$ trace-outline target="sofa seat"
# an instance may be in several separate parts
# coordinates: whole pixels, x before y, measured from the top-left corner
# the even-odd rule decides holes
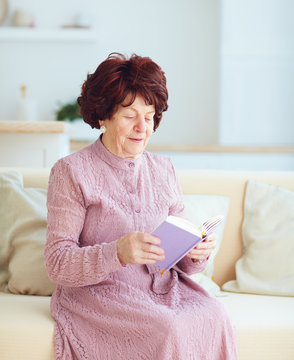
[[[53,350],[53,338],[54,322],[50,314],[50,301],[51,297],[9,294],[0,292],[0,359],[7,360],[47,360],[54,359]]]
[[[226,307],[237,330],[237,336],[239,360],[273,360],[294,359],[294,344],[293,340],[294,328],[294,298],[288,297],[266,296],[247,294],[242,294],[222,292],[218,298]],[[54,322],[50,315],[50,297],[39,296],[19,295],[0,293],[0,359],[15,360],[53,360],[53,338]],[[34,353],[31,352],[34,347]]]
[[[294,297],[269,296],[222,292],[222,296],[218,298],[225,306],[237,330],[237,337],[239,360],[273,360],[294,359]]]

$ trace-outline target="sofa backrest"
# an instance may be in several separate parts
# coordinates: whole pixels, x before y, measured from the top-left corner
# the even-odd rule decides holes
[[[46,188],[48,187],[48,183],[50,172],[50,168],[16,168],[0,167],[0,172],[15,171],[22,173],[23,177],[24,185],[26,187],[31,187]]]
[[[243,248],[241,230],[242,230],[244,198],[247,182],[249,179],[258,181],[267,184],[277,185],[285,188],[294,191],[294,172],[274,171],[269,172],[265,171],[260,172],[240,171],[214,170],[187,170],[178,172],[179,178],[184,194],[204,194],[228,196],[230,199],[230,205],[222,242],[215,259],[214,280],[220,285],[230,280],[235,279],[235,263],[241,257]]]
[[[184,170],[178,172],[180,183],[185,194],[203,194],[228,196],[230,199],[230,205],[229,212],[225,227],[223,239],[218,253],[215,259],[215,263],[214,280],[220,285],[229,280],[235,279],[235,264],[242,254],[242,240],[241,231],[243,219],[243,212],[244,198],[247,181],[250,179],[269,184],[278,185],[287,189],[294,191],[294,172],[284,172],[280,171],[266,172],[255,172],[216,170]],[[47,188],[50,169],[10,168],[0,168],[0,172],[11,170],[19,171],[23,174],[24,184],[25,187],[36,187]]]

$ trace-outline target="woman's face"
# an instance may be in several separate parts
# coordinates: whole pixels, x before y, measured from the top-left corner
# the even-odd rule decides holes
[[[132,104],[126,107],[119,105],[116,112],[111,119],[100,121],[100,125],[104,125],[106,127],[106,131],[102,137],[102,142],[107,149],[114,154],[122,158],[126,158],[135,159],[140,156],[146,146],[153,131],[154,122],[153,118],[155,113],[154,105],[146,105],[145,101],[141,96],[137,96]],[[128,96],[125,101],[128,102]]]

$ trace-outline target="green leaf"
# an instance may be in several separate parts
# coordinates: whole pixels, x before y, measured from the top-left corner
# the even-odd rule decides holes
[[[72,121],[78,118],[82,118],[82,117],[80,113],[80,107],[77,102],[77,101],[72,102],[74,103],[69,103],[62,106],[61,107],[56,113],[56,120],[59,121],[63,121],[67,120]]]

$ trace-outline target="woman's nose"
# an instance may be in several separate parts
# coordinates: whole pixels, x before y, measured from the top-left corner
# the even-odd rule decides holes
[[[140,115],[138,115],[136,121],[137,119],[135,126],[135,130],[138,132],[145,132],[146,128],[146,126],[145,117]]]

